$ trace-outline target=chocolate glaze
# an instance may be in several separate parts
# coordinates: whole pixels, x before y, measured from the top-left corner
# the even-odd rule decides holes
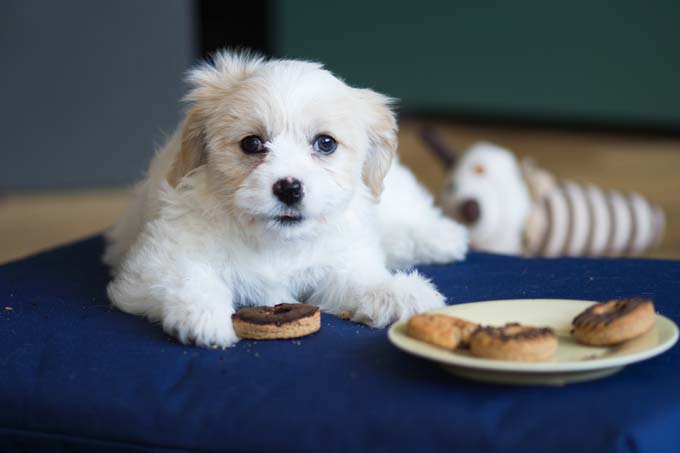
[[[260,325],[274,325],[279,326],[296,321],[300,319],[312,316],[319,311],[318,307],[306,304],[279,304],[272,307],[267,306],[251,307],[242,308],[232,315],[232,320],[239,320],[250,323]]]
[[[502,341],[517,340],[528,340],[546,336],[554,336],[555,334],[552,328],[546,327],[538,327],[522,326],[522,330],[514,334],[509,334],[506,329],[509,327],[516,327],[521,325],[518,323],[507,323],[505,326],[501,327],[486,326],[478,328],[474,333],[474,335],[481,333],[485,333]]]
[[[626,299],[615,300],[593,305],[575,317],[572,322],[575,327],[584,328],[593,328],[599,326],[606,326],[618,319],[629,314],[637,309],[641,306],[652,302],[648,299],[636,298]]]

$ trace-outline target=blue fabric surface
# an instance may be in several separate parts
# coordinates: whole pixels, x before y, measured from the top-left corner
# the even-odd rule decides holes
[[[680,451],[680,351],[677,346],[661,356],[630,367],[610,378],[558,388],[495,386],[452,378],[436,365],[402,353],[388,343],[385,330],[375,330],[324,314],[320,333],[299,340],[266,342],[243,341],[226,351],[187,347],[170,340],[157,326],[110,308],[105,293],[108,272],[99,262],[102,240],[95,238],[0,267],[0,451],[36,446],[69,449],[242,449],[352,451],[634,451]],[[473,254],[463,263],[450,266],[420,267],[453,303],[503,298],[547,297],[592,299],[644,294],[653,298],[660,313],[680,322],[680,261],[563,259],[545,260]]]

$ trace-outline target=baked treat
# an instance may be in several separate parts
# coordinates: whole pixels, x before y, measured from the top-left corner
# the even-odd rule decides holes
[[[303,304],[279,304],[272,307],[268,306],[248,307],[240,309],[231,316],[234,329],[238,337],[246,339],[255,339],[259,340],[272,339],[285,339],[301,337],[317,332],[321,328],[319,308],[311,305]]]
[[[556,334],[551,328],[524,326],[517,323],[509,323],[502,327],[479,327],[472,335],[470,339],[470,350],[476,356],[484,358],[500,360],[534,362],[547,360],[556,352],[558,342]]]
[[[574,318],[572,322],[573,328],[572,332],[577,341],[584,344],[596,346],[605,346],[614,345],[639,336],[650,330],[655,323],[653,302],[647,299],[636,298],[628,299],[612,300],[604,303],[594,304]]]
[[[459,319],[441,314],[419,314],[411,317],[407,324],[407,335],[415,339],[446,349],[453,350],[459,345],[462,335],[462,330],[459,326]]]
[[[459,347],[469,347],[469,343],[471,335],[479,328],[479,324],[465,320],[460,318],[454,317],[450,317],[453,321],[454,325],[461,330],[461,338],[460,342]]]

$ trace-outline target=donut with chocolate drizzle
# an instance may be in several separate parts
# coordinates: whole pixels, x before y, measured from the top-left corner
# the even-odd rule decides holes
[[[235,333],[241,338],[262,340],[267,339],[285,339],[301,337],[314,333],[320,329],[320,312],[318,307],[305,304],[279,304],[274,306],[263,306],[242,308],[231,316]]]
[[[501,360],[534,362],[547,360],[554,355],[558,344],[555,332],[550,327],[539,327],[527,326],[516,323],[509,323],[501,327],[484,326],[477,329],[470,338],[470,350],[476,356],[483,358]]]
[[[602,303],[594,304],[574,318],[572,322],[573,327],[572,333],[577,341],[584,344],[596,346],[611,346],[641,336],[652,328],[655,322],[654,307],[652,300],[638,298],[612,300]]]

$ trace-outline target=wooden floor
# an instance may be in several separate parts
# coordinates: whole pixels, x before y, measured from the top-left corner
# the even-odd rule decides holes
[[[38,251],[94,234],[113,224],[126,205],[127,191],[123,189],[77,191],[6,195],[0,199],[0,237],[5,238],[0,243],[0,263],[24,256]]]
[[[541,165],[561,176],[584,182],[592,182],[605,188],[635,190],[661,205],[667,214],[666,236],[662,245],[648,256],[666,258],[680,258],[680,138],[648,137],[613,134],[525,129],[515,127],[479,126],[457,123],[433,123],[453,148],[461,150],[475,141],[486,140],[511,148],[520,156],[531,155]],[[0,197],[0,251],[0,263],[101,231],[114,222],[125,206],[126,189],[113,189],[7,195]],[[405,121],[401,123],[400,150],[402,161],[412,168],[421,181],[432,190],[438,190],[445,172],[440,164],[425,148],[418,138],[419,122]]]

